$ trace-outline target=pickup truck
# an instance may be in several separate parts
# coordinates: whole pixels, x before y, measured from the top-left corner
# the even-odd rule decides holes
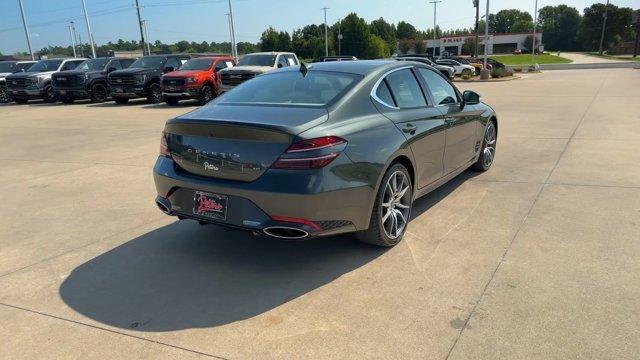
[[[183,55],[154,55],[141,57],[131,64],[129,68],[111,72],[108,76],[109,92],[113,100],[119,104],[124,104],[133,98],[146,97],[149,103],[159,103],[162,99],[162,93],[160,85],[160,79],[162,75],[173,71],[177,69],[190,59],[191,55]]]
[[[212,57],[200,57],[191,59],[181,66],[179,70],[168,73],[162,76],[161,81],[161,88],[164,101],[169,105],[176,105],[181,99],[198,99],[201,105],[206,104],[218,95],[220,83],[219,71],[235,66],[236,60],[230,56],[216,56]]]
[[[10,101],[9,95],[8,95],[6,87],[6,76],[10,75],[15,73],[24,72],[36,62],[34,61],[0,61],[0,103],[6,103]]]
[[[296,54],[287,52],[262,52],[256,53],[248,54],[241,58],[236,66],[229,69],[225,69],[220,72],[221,79],[220,92],[225,92],[244,82],[264,73],[280,68],[299,65],[299,61]]]
[[[52,85],[60,101],[70,104],[77,100],[90,98],[92,103],[100,103],[106,101],[108,96],[107,74],[111,72],[129,67],[136,59],[124,58],[100,57],[102,58],[89,59],[81,63],[73,70],[54,73],[52,76]]]
[[[38,61],[29,68],[27,72],[22,72],[6,76],[7,91],[12,101],[23,104],[33,99],[43,99],[45,102],[52,103],[58,102],[58,98],[51,83],[51,77],[54,72],[73,70],[79,64],[87,59],[72,58],[68,59],[46,59]]]

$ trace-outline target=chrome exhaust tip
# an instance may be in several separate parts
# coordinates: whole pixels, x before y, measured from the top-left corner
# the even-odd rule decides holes
[[[305,238],[309,236],[309,233],[301,229],[289,227],[279,226],[275,226],[271,227],[263,228],[263,232],[267,235],[275,238],[291,240],[296,240]]]
[[[170,202],[165,198],[158,196],[155,201],[159,209],[164,213],[168,215],[172,214]]]

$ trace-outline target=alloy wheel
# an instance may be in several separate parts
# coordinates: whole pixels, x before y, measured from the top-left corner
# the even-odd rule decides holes
[[[0,103],[8,103],[10,100],[8,94],[8,93],[4,87],[0,87]]]
[[[482,155],[482,159],[484,167],[486,168],[490,167],[494,159],[496,148],[496,131],[495,126],[493,122],[489,122],[485,131],[484,140],[484,144],[485,144]]]
[[[409,219],[411,204],[411,200],[410,181],[402,171],[395,171],[389,178],[385,186],[384,192],[381,205],[382,226],[387,236],[392,239],[395,239],[402,235]]]
[[[211,88],[207,86],[203,88],[203,103],[205,103],[205,104],[209,102],[213,99],[213,92]]]

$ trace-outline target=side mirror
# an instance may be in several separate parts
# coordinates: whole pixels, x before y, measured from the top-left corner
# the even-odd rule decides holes
[[[174,71],[174,67],[168,66],[170,67],[166,67],[164,70],[164,73],[172,72]]]
[[[476,104],[480,103],[480,95],[474,92],[474,91],[467,90],[463,92],[463,104],[473,105]]]

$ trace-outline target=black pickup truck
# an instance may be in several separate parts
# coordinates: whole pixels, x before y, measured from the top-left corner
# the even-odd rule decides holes
[[[100,57],[102,58],[89,59],[78,65],[74,70],[54,73],[52,76],[52,85],[61,102],[70,104],[77,100],[90,98],[92,102],[97,103],[106,101],[108,97],[107,73],[127,68],[136,60],[128,58]]]
[[[126,69],[111,72],[108,76],[109,91],[112,98],[117,104],[123,104],[133,98],[146,97],[149,103],[159,103],[162,99],[162,91],[160,85],[160,78],[165,73],[177,70],[182,64],[190,59],[192,55],[153,55],[141,57],[137,60]]]

